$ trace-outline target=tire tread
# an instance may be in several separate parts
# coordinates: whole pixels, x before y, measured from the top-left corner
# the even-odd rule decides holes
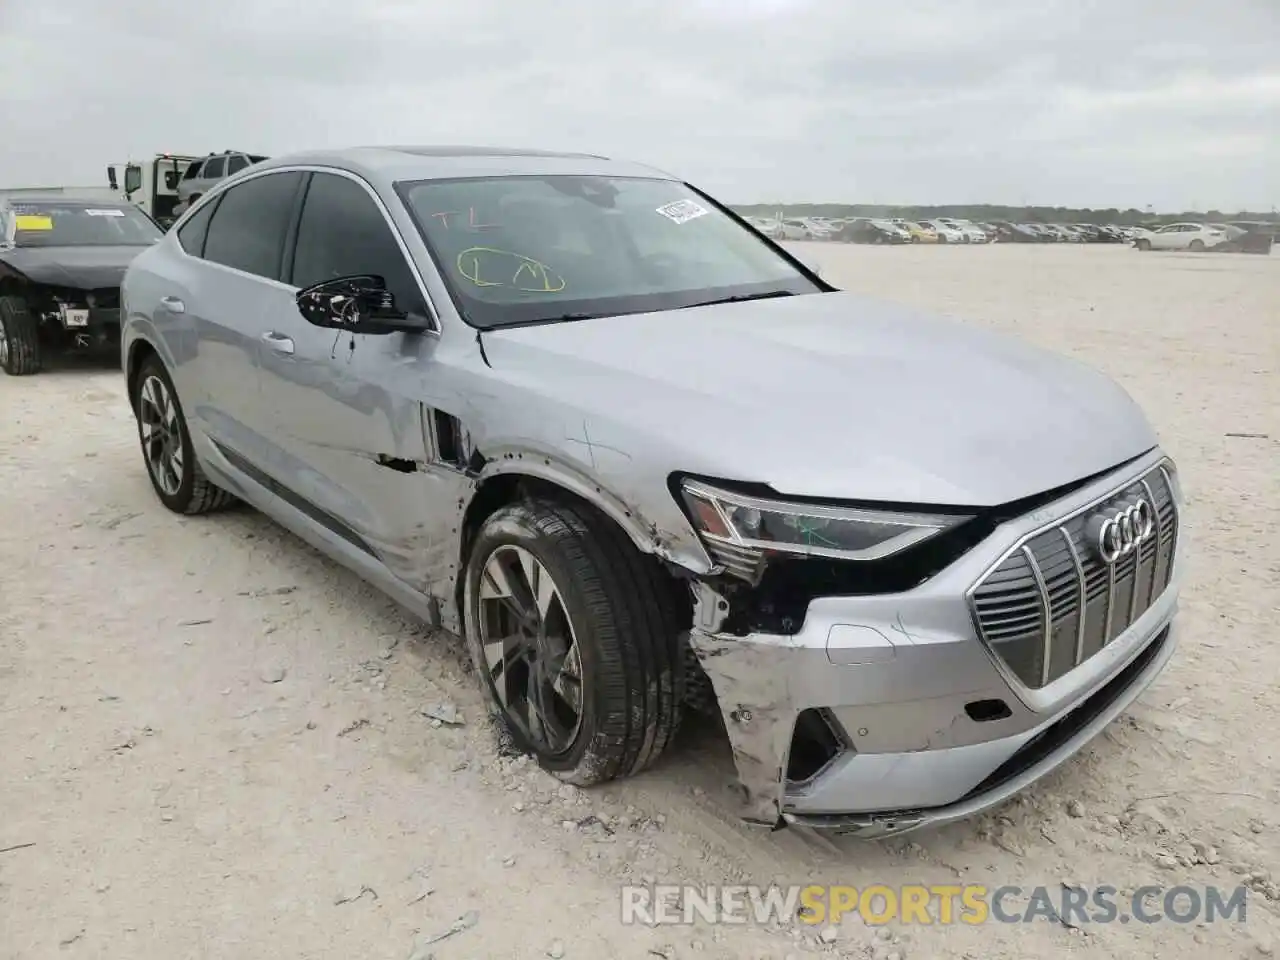
[[[206,475],[194,452],[180,399],[164,364],[154,354],[145,359],[135,381],[139,388],[149,374],[154,374],[164,380],[174,401],[178,407],[178,414],[185,442],[186,461],[190,464],[190,492],[183,502],[175,504],[165,503],[174,512],[192,516],[205,514],[222,510],[238,502],[234,495],[213,483]],[[138,404],[136,396],[133,404],[138,410]]]
[[[5,372],[13,376],[28,376],[41,372],[43,365],[38,323],[28,310],[25,301],[16,295],[0,296],[0,312],[4,330],[8,332],[10,343],[9,357]]]
[[[611,708],[601,712],[595,743],[588,750],[592,763],[556,775],[581,787],[638,773],[655,763],[677,734],[683,708],[685,671],[678,640],[682,629],[676,585],[652,557],[643,554],[614,522],[587,504],[540,498],[503,508],[518,512],[562,553],[586,606],[596,643],[599,666],[594,681],[599,692],[597,699]]]

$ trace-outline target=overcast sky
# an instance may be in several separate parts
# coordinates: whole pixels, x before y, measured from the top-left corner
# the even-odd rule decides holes
[[[1269,210],[1280,201],[1280,0],[479,0],[0,0],[0,186],[104,183],[106,163],[164,152],[201,153],[231,148],[272,154],[335,145],[445,142],[583,149],[652,163],[692,180],[728,202],[791,200],[903,203],[973,202]]]

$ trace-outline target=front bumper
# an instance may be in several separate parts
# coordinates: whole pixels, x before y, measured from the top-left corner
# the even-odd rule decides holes
[[[111,334],[118,334],[121,322],[121,310],[117,307],[92,307],[81,304],[73,304],[57,303],[42,315],[44,320],[73,335],[80,334],[91,334],[99,336]]]
[[[784,821],[867,835],[886,835],[967,817],[1004,801],[1078,752],[1154,680],[1171,656],[1177,640],[1174,624],[1185,537],[1178,537],[1171,581],[1146,611],[1109,644],[1068,673],[1037,691],[1021,689],[978,635],[967,599],[968,591],[1004,553],[1024,537],[1127,484],[1162,462],[1157,451],[1043,509],[1006,523],[966,555],[915,589],[895,595],[819,598],[810,604],[802,628],[794,635],[752,634],[742,637],[716,633],[715,596],[700,584],[690,644],[714,687],[729,735],[745,799],[744,819],[773,827]],[[803,714],[821,718],[831,732],[832,754],[817,771],[789,771],[796,728]]]

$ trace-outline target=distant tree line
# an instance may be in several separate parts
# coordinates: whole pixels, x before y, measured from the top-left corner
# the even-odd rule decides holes
[[[733,205],[734,210],[744,216],[772,216],[783,210],[786,216],[798,218],[815,217],[846,218],[860,217],[879,218],[900,217],[915,220],[949,217],[982,222],[1000,221],[1042,223],[1079,223],[1118,224],[1128,226],[1160,224],[1184,221],[1223,222],[1236,220],[1269,221],[1280,222],[1280,214],[1242,211],[1234,213],[1211,210],[1206,212],[1154,213],[1132,208],[1122,210],[1115,208],[1099,209],[1033,206],[969,205],[903,206],[827,203]]]

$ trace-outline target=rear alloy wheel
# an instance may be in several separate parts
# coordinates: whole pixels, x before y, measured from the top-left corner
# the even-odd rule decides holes
[[[33,375],[42,369],[42,354],[37,320],[28,310],[25,300],[15,295],[0,296],[0,368],[7,374],[15,376]]]
[[[1189,246],[1189,249],[1194,252],[1202,252],[1207,248],[1203,241],[1197,239],[1192,241]]]
[[[153,355],[146,360],[136,379],[133,401],[143,456],[155,492],[167,508],[177,513],[192,515],[214,511],[234,502],[234,497],[208,480],[194,455],[185,419],[169,374],[159,359]]]
[[[496,721],[519,749],[534,756],[543,768],[564,781],[585,787],[641,771],[659,757],[675,734],[683,705],[684,665],[679,650],[678,594],[673,583],[650,557],[644,556],[615,524],[585,504],[537,500],[508,505],[488,518],[476,535],[464,575],[464,607],[466,640]]]

